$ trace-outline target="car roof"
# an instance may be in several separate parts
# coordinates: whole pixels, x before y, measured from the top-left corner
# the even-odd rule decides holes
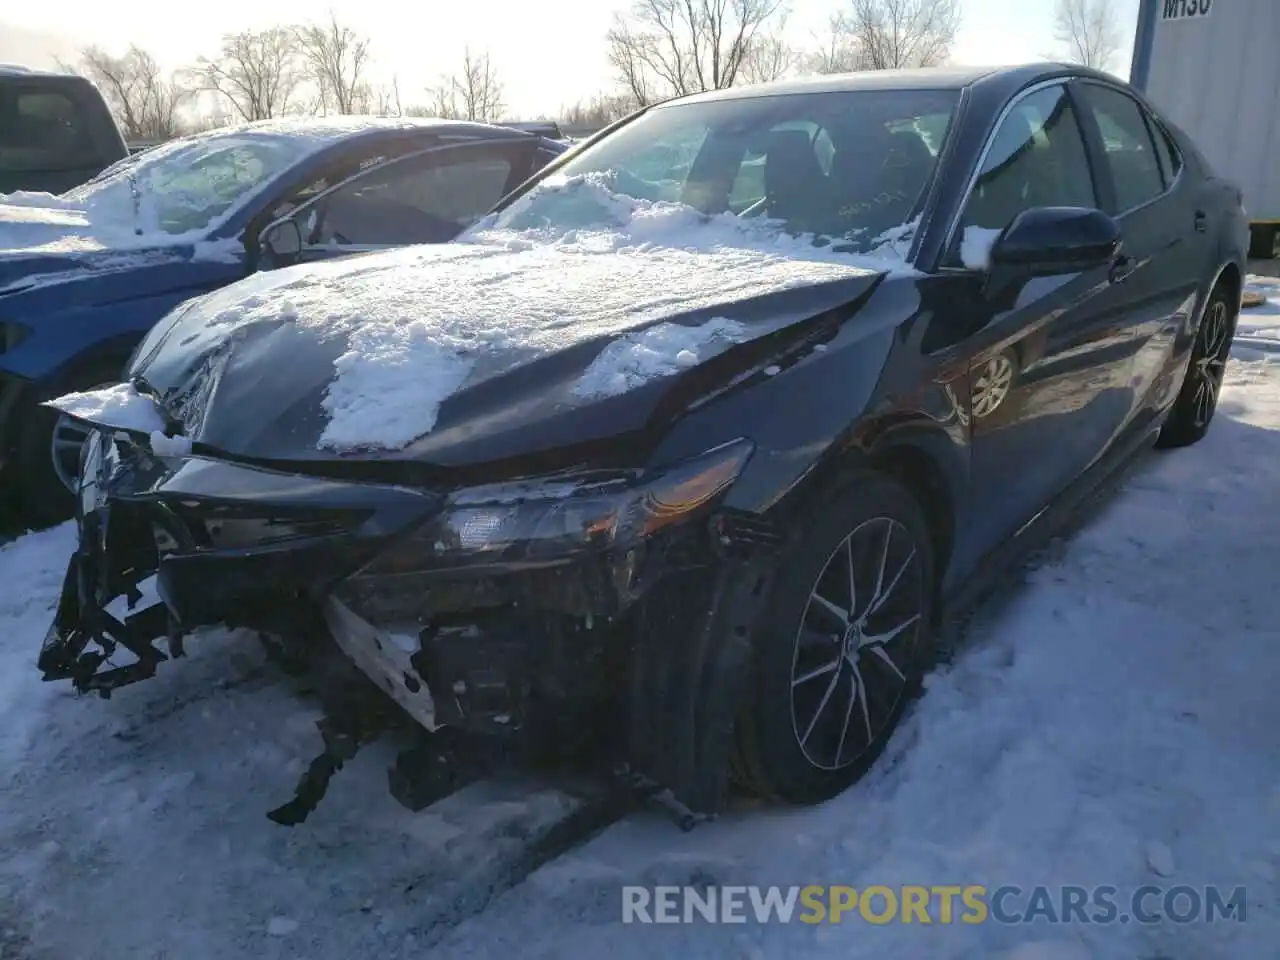
[[[1116,81],[1114,77],[1075,66],[1052,62],[1040,62],[1028,64],[1002,67],[957,66],[894,70],[872,70],[826,75],[711,91],[667,101],[662,106],[720,100],[729,100],[813,93],[829,93],[880,90],[958,90],[975,85],[990,86],[1008,86],[1010,91],[1042,78],[1065,75],[1097,76]]]
[[[242,136],[270,138],[275,137],[299,137],[330,141],[395,132],[410,134],[433,133],[449,136],[470,137],[498,136],[507,137],[524,135],[522,131],[479,122],[415,117],[332,116],[328,117],[294,117],[256,121],[220,127],[194,136],[199,137]]]
[[[33,68],[18,64],[0,63],[0,78],[11,78],[76,81],[81,81],[85,79],[77,74],[62,71],[52,71]]]
[[[161,142],[133,155],[142,157],[153,149],[176,150],[199,144],[230,139],[303,141],[309,144],[308,154],[315,155],[368,140],[417,140],[427,137],[464,140],[473,140],[493,138],[540,140],[536,135],[483,123],[414,117],[392,118],[365,116],[332,116],[328,117],[292,117],[248,122],[219,127]]]

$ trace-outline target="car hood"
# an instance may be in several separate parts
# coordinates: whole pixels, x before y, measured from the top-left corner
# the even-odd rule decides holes
[[[122,251],[113,250],[48,252],[19,255],[0,253],[0,313],[19,309],[10,305],[8,298],[56,297],[60,289],[78,303],[110,302],[148,295],[173,285],[172,269],[196,258],[196,249],[189,245]],[[99,289],[90,295],[84,292],[89,285]]]
[[[513,241],[423,246],[260,274],[186,304],[149,333],[127,373],[141,392],[156,397],[166,419],[200,449],[237,458],[276,463],[411,461],[442,467],[462,467],[570,449],[638,432],[754,369],[762,370],[815,318],[865,298],[884,273],[836,255],[759,250],[654,248],[596,249],[587,244],[532,245]]]
[[[220,262],[240,259],[241,250],[234,243],[211,244],[191,235],[178,236],[157,232],[143,234],[135,231],[132,220],[118,215],[109,217],[101,210],[92,212],[59,196],[37,193],[0,194],[0,298],[63,283],[76,282],[193,258]]]

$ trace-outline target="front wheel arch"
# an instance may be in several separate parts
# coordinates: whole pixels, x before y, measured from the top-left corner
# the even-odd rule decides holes
[[[904,486],[922,507],[932,536],[937,588],[941,589],[956,545],[960,519],[961,492],[967,480],[967,462],[956,448],[956,442],[944,429],[909,421],[881,431],[872,428],[866,433],[877,436],[873,443],[848,445],[841,449],[832,449],[807,478],[770,512],[769,518],[782,530],[802,520],[813,504],[825,503],[861,471],[870,471],[882,474]]]

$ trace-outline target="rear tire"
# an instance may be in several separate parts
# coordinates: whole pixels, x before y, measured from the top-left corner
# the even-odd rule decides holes
[[[748,699],[737,725],[731,768],[736,784],[759,795],[800,804],[818,803],[841,793],[873,766],[921,684],[923,673],[933,660],[932,629],[934,562],[932,538],[922,509],[906,487],[883,475],[864,470],[852,477],[803,522],[799,533],[785,548],[778,565],[779,574],[764,611],[754,645],[753,673]]]
[[[60,420],[59,412],[37,404],[30,407],[19,436],[12,470],[20,521],[37,529],[52,526],[71,518],[75,508],[75,494],[65,486],[54,461],[54,435]],[[120,367],[104,362],[70,377],[42,393],[40,400],[52,399],[67,393],[90,390],[106,384],[118,382],[121,374]],[[78,460],[74,472],[78,475]]]
[[[1210,294],[1192,350],[1192,355],[1178,396],[1157,440],[1156,447],[1164,449],[1178,448],[1196,443],[1206,435],[1215,414],[1238,318],[1235,304],[1231,300],[1223,283],[1219,282]]]

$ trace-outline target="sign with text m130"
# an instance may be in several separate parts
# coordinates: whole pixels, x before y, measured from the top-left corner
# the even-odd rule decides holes
[[[1202,19],[1209,14],[1212,4],[1212,0],[1157,0],[1161,5],[1161,21],[1192,19]]]

